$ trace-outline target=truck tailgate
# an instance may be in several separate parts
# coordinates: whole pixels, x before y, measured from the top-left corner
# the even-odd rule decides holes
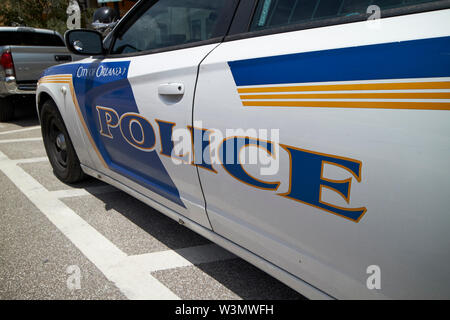
[[[47,47],[25,46],[10,46],[15,67],[16,79],[18,82],[23,81],[37,81],[41,73],[46,69],[51,66],[72,61],[72,56],[65,47]]]

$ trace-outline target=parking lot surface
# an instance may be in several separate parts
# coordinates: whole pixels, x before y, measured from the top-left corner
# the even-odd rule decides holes
[[[0,123],[0,299],[303,299],[302,296],[270,276],[123,192],[92,178],[76,185],[66,185],[55,178],[45,153],[37,116],[31,111],[25,111],[18,119],[9,123]]]

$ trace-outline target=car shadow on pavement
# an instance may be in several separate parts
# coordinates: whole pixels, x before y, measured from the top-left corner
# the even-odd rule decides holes
[[[245,300],[278,300],[283,299],[290,300],[305,299],[303,296],[257,268],[238,257],[234,259],[199,264],[194,267],[185,267],[155,272],[155,276],[183,299],[220,299],[224,298],[235,299],[241,298]],[[102,201],[106,210],[114,210],[171,250],[200,245],[210,244],[211,242],[183,226],[151,207],[121,191],[117,191],[122,195],[98,194],[92,196]],[[197,286],[201,283],[208,283],[208,282],[217,284],[210,284],[210,288],[199,288],[202,292],[195,292],[193,296],[183,291],[190,285]],[[208,297],[208,291],[221,291],[217,288],[222,286],[233,293],[223,294],[218,293]],[[182,290],[178,285],[169,285],[177,277],[183,279],[184,285]],[[183,254],[182,250],[177,252],[190,262],[192,257]]]
[[[16,118],[8,122],[9,124],[13,124],[20,127],[24,128],[36,126],[40,125],[38,118],[36,115],[32,116],[24,117],[20,118]]]
[[[11,124],[20,128],[25,128],[39,125],[39,120],[36,109],[34,96],[30,97],[24,98],[18,100],[14,102],[15,114],[12,120],[3,124]]]

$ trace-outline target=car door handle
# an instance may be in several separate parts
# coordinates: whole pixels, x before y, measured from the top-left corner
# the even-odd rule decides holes
[[[179,83],[169,83],[165,84],[162,84],[158,86],[158,94],[161,95],[183,95],[185,90],[184,85],[185,84]]]

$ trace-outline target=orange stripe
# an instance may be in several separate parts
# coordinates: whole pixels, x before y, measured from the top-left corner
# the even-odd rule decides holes
[[[365,90],[397,90],[420,89],[450,89],[450,82],[446,81],[447,82],[423,82],[401,83],[380,83],[358,84],[349,84],[327,85],[321,85],[280,87],[270,87],[248,88],[239,88],[238,93],[253,93],[276,92],[288,92],[321,91],[342,91]]]
[[[43,77],[39,79],[40,82],[45,81],[62,80],[72,80],[72,76],[68,75],[70,76],[49,76]]]
[[[386,109],[402,109],[425,110],[450,110],[450,103],[441,103],[419,102],[360,102],[322,101],[243,101],[243,106],[264,107],[314,107],[337,108],[363,108]]]
[[[70,79],[68,76],[68,80],[41,80],[45,78],[43,78],[38,82],[43,83],[58,83],[69,84],[70,89],[73,102],[76,110],[81,122],[87,136],[98,157],[102,164],[105,168],[109,168],[108,167],[105,161],[99,151],[95,143],[85,122],[83,117],[77,100],[71,76]]]
[[[70,76],[60,76],[56,77],[42,77],[41,80],[50,80],[65,79],[72,79],[72,77]]]
[[[255,100],[268,99],[450,99],[450,92],[446,93],[367,93],[333,94],[285,94],[263,95],[241,95],[241,100],[247,100],[251,99]]]
[[[72,97],[73,102],[75,106],[76,110],[81,122],[90,142],[94,149],[102,164],[105,168],[109,168],[108,167],[105,161],[99,151],[94,141],[86,124],[83,117],[77,100],[75,91],[72,82],[70,82],[70,89]]]
[[[43,78],[39,80],[42,81],[58,81],[67,80],[71,80],[71,78]]]
[[[71,78],[72,74],[57,74],[53,75],[48,75],[43,77],[57,77],[66,76],[70,76]]]
[[[73,79],[70,78],[41,78],[43,79],[38,80],[42,82],[43,81],[69,81]]]
[[[71,80],[45,80],[43,81],[39,81],[39,83],[67,83],[65,84],[71,83]]]
[[[69,84],[70,89],[73,102],[78,115],[86,134],[93,148],[102,164],[105,168],[109,168],[108,167],[105,161],[99,151],[95,143],[85,122],[83,117],[77,100],[76,95],[71,77],[70,79],[65,81],[61,80],[60,81],[54,80],[48,80],[40,81],[40,83],[62,83]]]

